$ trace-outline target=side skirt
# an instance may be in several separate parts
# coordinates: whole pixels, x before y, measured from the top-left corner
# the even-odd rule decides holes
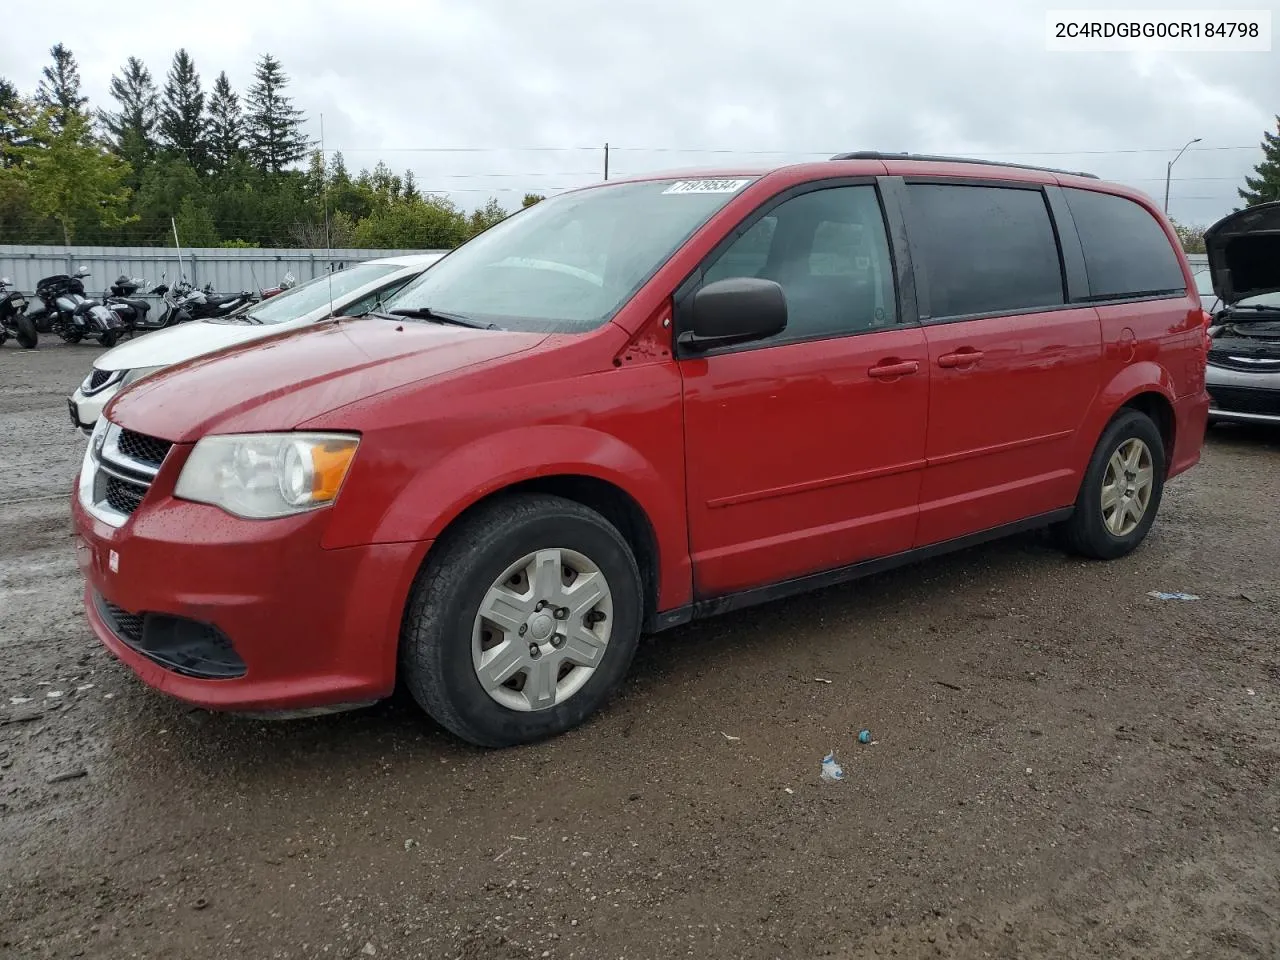
[[[1043,528],[1068,519],[1075,510],[1072,506],[965,536],[898,553],[712,598],[698,600],[688,605],[652,614],[646,625],[646,633],[657,633],[695,620],[761,604],[851,581],[1023,532]]]

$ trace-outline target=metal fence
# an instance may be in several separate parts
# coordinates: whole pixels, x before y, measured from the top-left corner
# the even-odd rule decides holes
[[[181,265],[175,249],[155,247],[77,247],[21,245],[0,245],[0,277],[9,278],[16,289],[31,293],[40,279],[54,274],[72,273],[82,265],[91,272],[85,280],[86,292],[95,296],[106,290],[121,275],[146,279],[149,283],[140,293],[164,280],[171,285],[182,275],[199,288],[209,282],[216,292],[227,293],[275,287],[286,273],[292,273],[298,283],[360,261],[391,256],[444,251],[412,250],[246,248],[194,248],[181,250]]]

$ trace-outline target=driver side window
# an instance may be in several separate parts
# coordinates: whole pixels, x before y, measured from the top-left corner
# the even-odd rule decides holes
[[[380,305],[384,305],[414,277],[410,277],[393,283],[369,294],[352,304],[343,312],[345,316],[360,317],[376,309],[381,309]]]
[[[788,327],[767,344],[845,335],[890,326],[898,322],[893,270],[885,225],[875,186],[857,185],[814,190],[783,201],[750,226],[704,270],[704,283],[735,277],[752,277],[772,280],[782,285],[788,304]]]

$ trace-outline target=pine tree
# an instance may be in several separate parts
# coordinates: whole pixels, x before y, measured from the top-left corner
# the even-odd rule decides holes
[[[1248,189],[1238,189],[1239,196],[1246,202],[1246,206],[1253,206],[1262,203],[1280,200],[1280,116],[1276,116],[1278,133],[1264,132],[1261,147],[1264,156],[1262,162],[1255,167],[1256,176],[1244,178]]]
[[[88,98],[81,94],[81,80],[77,63],[72,51],[60,43],[56,43],[50,51],[54,64],[44,67],[35,100],[38,107],[52,110],[54,132],[67,126],[71,115],[81,115]]]
[[[156,145],[155,132],[158,121],[158,94],[151,75],[141,60],[131,56],[127,60],[121,75],[113,75],[108,89],[120,107],[117,112],[98,111],[99,121],[108,132],[110,141],[117,154],[129,162],[136,174],[140,175],[143,166],[154,158]]]
[[[208,136],[210,161],[215,170],[225,171],[242,155],[244,148],[243,119],[241,114],[239,98],[232,88],[224,70],[215,81],[209,103],[209,115]]]
[[[406,169],[403,181],[403,186],[402,197],[405,201],[412,202],[422,199],[422,196],[417,184],[415,176],[411,169]]]
[[[275,174],[299,160],[307,153],[308,141],[301,131],[302,113],[283,92],[289,81],[279,62],[269,54],[263,54],[255,68],[255,82],[249,91],[247,99],[248,152],[256,167]]]
[[[17,155],[12,151],[25,140],[22,132],[29,122],[28,105],[21,97],[16,87],[5,78],[0,77],[0,168],[17,164]]]
[[[175,55],[165,84],[161,103],[159,128],[163,143],[183,156],[198,172],[206,170],[208,158],[207,121],[204,112],[205,97],[193,61],[185,49],[179,49]]]

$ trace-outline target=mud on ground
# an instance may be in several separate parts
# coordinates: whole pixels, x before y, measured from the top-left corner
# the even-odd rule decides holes
[[[792,957],[1276,957],[1280,951],[1280,433],[1225,428],[1212,432],[1202,465],[1173,484],[1146,546],[1110,565],[1068,559],[1035,535],[986,546],[860,583],[699,624],[646,643],[619,700],[585,728],[536,748],[487,753],[460,745],[404,702],[353,714],[284,724],[239,720],[191,710],[147,690],[95,643],[82,616],[65,503],[84,443],[70,430],[63,397],[88,369],[93,349],[55,345],[22,351],[0,350],[0,675],[0,957],[28,957],[759,958]],[[819,761],[833,748],[845,766],[845,782],[822,785]],[[1153,601],[1149,590],[1191,591],[1199,602]],[[865,726],[877,743],[855,743]]]

